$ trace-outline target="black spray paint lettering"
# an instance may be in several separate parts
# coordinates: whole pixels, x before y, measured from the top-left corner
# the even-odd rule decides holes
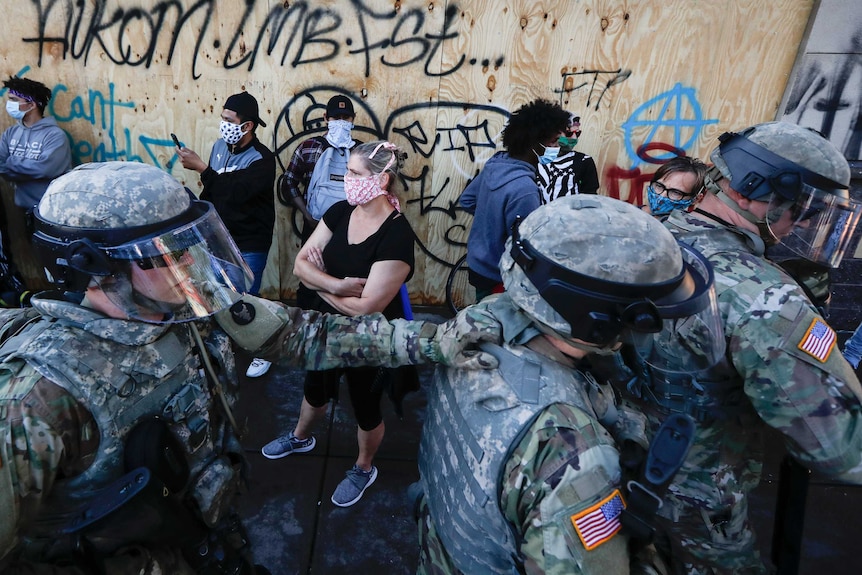
[[[809,55],[792,88],[785,110],[785,118],[792,122],[817,130],[828,139],[850,160],[862,160],[862,29],[851,40],[846,54]]]
[[[35,44],[38,50],[37,65],[41,66],[44,55],[59,44],[63,58],[87,61],[99,52],[115,65],[151,67],[156,64],[170,66],[180,38],[190,38],[193,49],[190,60],[192,78],[199,79],[198,63],[208,45],[221,52],[217,56],[225,70],[244,66],[251,72],[260,56],[277,57],[279,66],[302,67],[340,58],[362,56],[364,76],[370,77],[374,62],[393,69],[424,62],[424,73],[432,77],[449,75],[460,69],[466,60],[466,55],[460,53],[454,64],[440,70],[433,69],[444,43],[459,37],[453,28],[460,10],[457,5],[448,5],[440,30],[430,30],[424,9],[375,11],[360,0],[350,0],[344,14],[331,8],[314,7],[314,3],[305,1],[277,4],[269,9],[261,25],[256,25],[254,16],[270,4],[264,0],[246,0],[237,21],[223,21],[218,29],[227,40],[224,44],[212,25],[214,12],[229,13],[228,4],[237,0],[200,0],[189,3],[178,0],[163,0],[147,8],[140,6],[117,6],[117,0],[32,0],[38,22],[35,36],[22,38],[22,42]],[[371,21],[391,23],[384,37],[372,38],[369,31]],[[165,60],[159,59],[160,49],[166,42],[169,47]],[[354,23],[358,23],[358,39],[345,35],[346,30],[355,32]],[[503,65],[503,56],[496,56],[496,65]],[[408,52],[397,60],[392,54],[404,52]],[[471,63],[490,59],[473,57]]]
[[[632,74],[631,70],[619,68],[615,70],[595,70],[589,69],[576,72],[563,72],[562,77],[562,87],[553,91],[560,94],[560,103],[564,104],[563,100],[564,96],[578,91],[587,86],[587,94],[586,107],[590,108],[594,92],[598,91],[594,109],[598,111],[602,99],[610,88],[627,80]],[[592,76],[592,79],[578,82],[580,76]],[[597,87],[600,78],[608,80]]]
[[[361,140],[389,139],[398,145],[412,157],[415,153],[425,161],[438,152],[435,162],[450,159],[464,178],[456,178],[456,182],[468,181],[478,173],[477,160],[482,164],[487,157],[479,158],[479,152],[484,151],[488,157],[496,151],[496,139],[509,116],[509,112],[499,107],[465,102],[452,102],[416,103],[393,110],[384,123],[366,103],[340,87],[332,85],[320,85],[302,91],[288,101],[278,115],[274,126],[272,147],[282,167],[300,142],[313,136],[323,135],[326,129],[323,117],[326,103],[331,96],[338,94],[350,97],[357,109],[357,122],[352,135]],[[446,244],[463,246],[463,241],[455,239],[464,235],[464,212],[457,202],[461,190],[452,190],[454,181],[448,177],[436,189],[432,188],[431,167],[427,161],[410,162],[412,171],[400,174],[400,192],[409,192],[406,203],[410,205],[418,205],[420,216],[424,217],[433,212],[445,214],[452,222],[443,234]],[[425,127],[421,121],[427,109],[442,110],[457,110],[459,119],[449,126],[433,124]],[[452,266],[420,243],[420,249],[433,260],[446,265]],[[444,116],[434,114],[434,119]]]

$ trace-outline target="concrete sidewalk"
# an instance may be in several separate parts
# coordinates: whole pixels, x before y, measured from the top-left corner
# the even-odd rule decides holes
[[[425,391],[431,380],[432,368],[420,368],[423,389],[404,399],[404,420],[399,420],[387,398],[383,398],[386,435],[375,461],[380,476],[354,507],[340,508],[330,503],[332,492],[354,462],[357,453],[356,426],[343,385],[338,403],[316,430],[317,445],[313,451],[270,461],[260,454],[260,447],[278,435],[293,430],[302,397],[303,371],[276,364],[263,378],[243,379],[239,418],[247,420],[248,432],[243,442],[250,463],[248,492],[241,497],[242,510],[258,562],[268,567],[274,575],[402,575],[415,573],[417,562],[417,530],[406,495],[407,486],[419,478],[416,463],[421,426],[425,415]],[[800,574],[856,575],[861,571],[854,549],[862,540],[862,488],[835,485],[814,480],[810,488],[804,528],[805,539]],[[761,549],[768,561],[775,508],[778,468],[784,450],[776,437],[770,437],[764,480],[753,496],[751,517],[760,538]],[[251,358],[238,354],[242,374]],[[442,320],[442,316],[422,316],[421,319]]]

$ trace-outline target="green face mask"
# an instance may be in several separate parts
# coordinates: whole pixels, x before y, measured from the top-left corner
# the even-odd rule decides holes
[[[558,139],[558,143],[562,145],[561,146],[569,148],[574,148],[578,141],[578,138],[574,137],[567,137],[563,136]]]

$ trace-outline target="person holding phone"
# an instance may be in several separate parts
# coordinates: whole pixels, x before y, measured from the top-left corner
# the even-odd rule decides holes
[[[221,138],[214,143],[208,164],[204,162],[196,152],[186,147],[178,147],[177,152],[184,168],[198,171],[204,188],[199,198],[213,203],[253,273],[255,278],[249,293],[257,294],[271,241],[275,217],[273,192],[275,177],[275,156],[257,137],[255,132],[258,126],[266,127],[266,123],[260,118],[257,100],[246,91],[228,98],[221,113],[220,132]]]
[[[275,156],[257,137],[255,132],[258,126],[266,127],[266,123],[260,118],[257,100],[246,91],[228,97],[221,113],[220,132],[221,138],[214,143],[208,163],[204,162],[196,152],[186,147],[177,146],[177,152],[184,167],[199,172],[203,188],[199,198],[213,203],[254,275],[254,281],[248,293],[258,295],[272,237],[275,219],[274,193],[275,173]],[[270,368],[267,362],[264,372]]]

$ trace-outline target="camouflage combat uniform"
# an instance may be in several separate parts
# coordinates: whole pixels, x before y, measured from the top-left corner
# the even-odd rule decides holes
[[[716,367],[680,381],[648,381],[648,376],[636,381],[624,381],[619,391],[648,416],[653,434],[670,411],[689,413],[698,421],[695,442],[670,487],[659,515],[659,527],[676,573],[705,574],[765,573],[748,517],[748,494],[759,483],[762,469],[764,423],[782,433],[789,453],[809,469],[857,483],[862,482],[862,392],[855,374],[836,348],[835,335],[797,284],[778,267],[754,252],[747,235],[710,219],[675,211],[664,224],[680,239],[703,253],[713,266],[719,307],[728,344],[726,359]]]
[[[176,498],[200,510],[198,516],[212,528],[229,514],[236,491],[241,450],[206,379],[187,324],[159,325],[108,318],[88,308],[43,295],[33,299],[34,311],[12,310],[4,312],[4,330],[9,330],[18,314],[29,313],[30,322],[16,334],[8,333],[0,351],[2,377],[0,381],[0,456],[0,509],[9,513],[1,521],[0,556],[23,541],[12,555],[42,563],[48,556],[69,551],[43,551],[45,539],[59,538],[46,521],[74,503],[84,501],[124,474],[124,443],[132,428],[154,416],[162,417],[180,443],[190,469],[189,479]],[[116,573],[193,573],[176,550],[155,549],[151,552],[138,549],[111,559],[109,572]],[[230,341],[220,330],[211,330],[211,321],[198,324],[213,362],[219,369],[222,389],[229,404],[236,400],[237,381]]]
[[[167,420],[174,435],[180,438],[191,465],[190,485],[177,495],[200,510],[207,524],[216,524],[229,510],[235,494],[236,464],[241,460],[240,447],[204,375],[187,324],[158,325],[109,318],[81,306],[41,295],[33,299],[34,310],[5,310],[0,317],[0,327],[4,325],[0,388],[0,558],[19,561],[31,548],[19,544],[21,539],[41,532],[40,519],[73,499],[79,500],[122,475],[124,438],[135,423],[157,415]],[[398,365],[444,359],[434,323],[400,321],[394,327],[379,314],[354,318],[310,312],[265,302],[280,330],[267,349],[307,368],[341,365]],[[109,560],[109,573],[120,575],[127,573],[193,573],[177,549],[136,547]],[[196,321],[219,375],[228,403],[234,404],[237,378],[229,338],[209,320]],[[29,319],[28,328],[12,338],[20,323],[15,318]],[[452,334],[439,340],[456,347]],[[126,422],[120,429],[115,420]]]
[[[449,321],[439,326],[433,322],[399,319],[387,320],[382,313],[351,317],[285,306],[279,303],[246,294],[232,306],[215,314],[214,318],[236,343],[257,357],[283,362],[310,370],[368,366],[394,367],[435,363],[471,368],[486,368],[491,358],[471,347],[480,341],[500,341],[500,325],[486,309],[468,308]]]
[[[568,574],[581,573],[630,573],[626,538],[619,534],[619,513],[623,504],[619,491],[619,455],[608,432],[598,423],[608,404],[589,394],[596,382],[573,368],[572,360],[560,353],[531,325],[531,321],[505,294],[472,307],[489,310],[501,323],[507,342],[496,352],[502,368],[493,370],[438,369],[429,397],[429,406],[420,450],[419,463],[423,496],[419,516],[421,574],[496,573]]]

